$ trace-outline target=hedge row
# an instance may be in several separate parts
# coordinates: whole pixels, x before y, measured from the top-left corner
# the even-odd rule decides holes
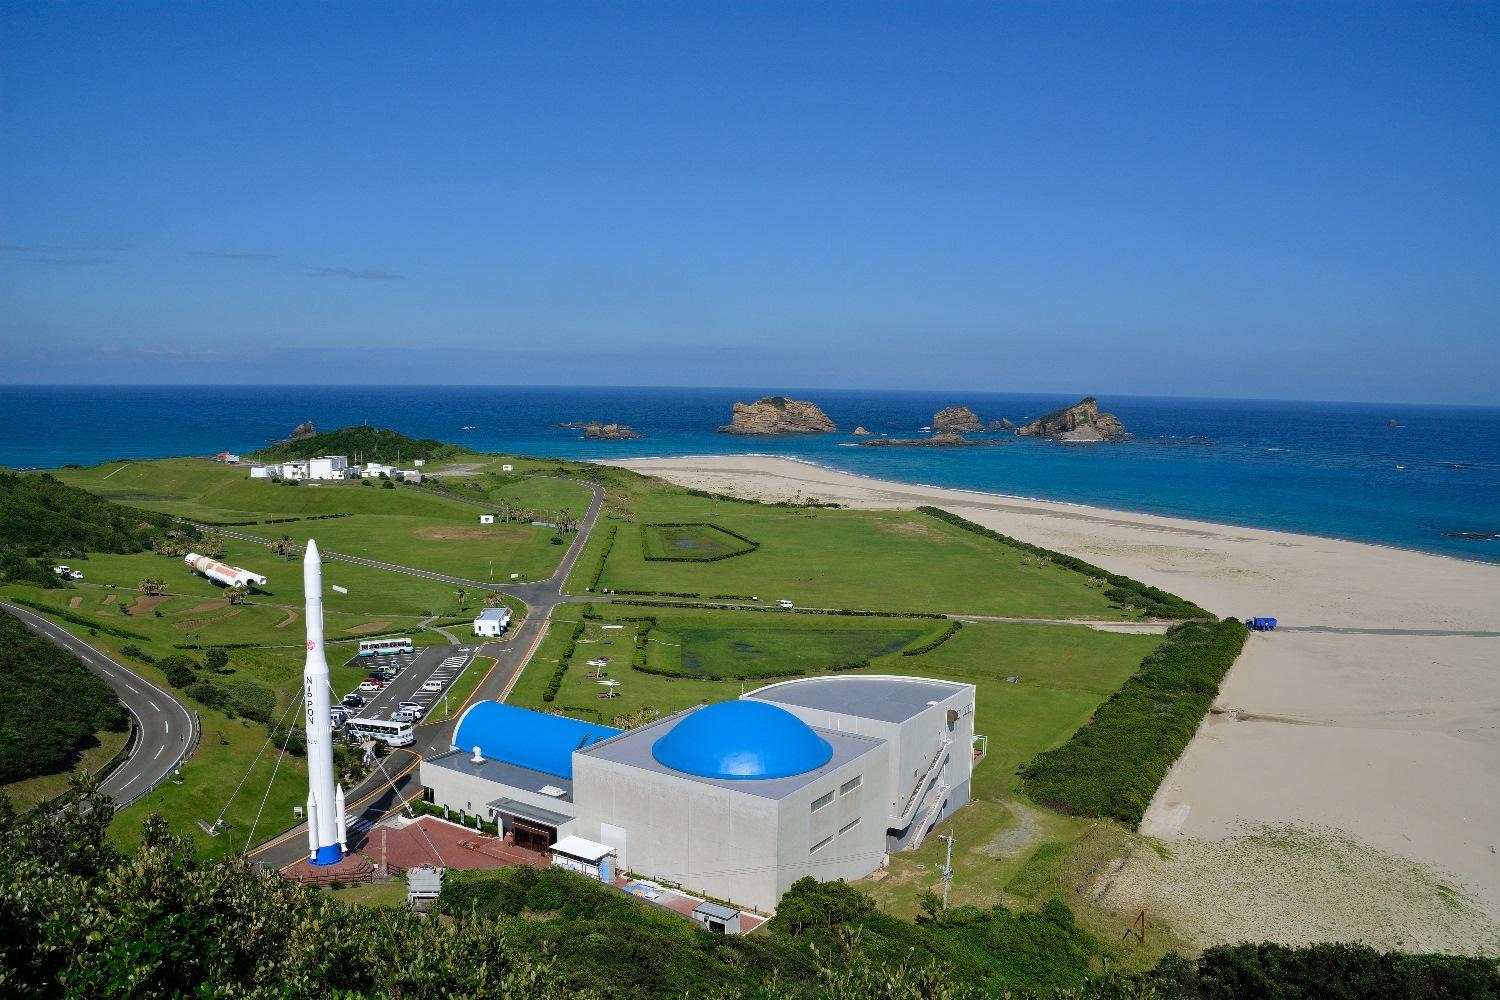
[[[111,625],[44,604],[20,597],[10,598],[13,603],[25,606],[54,618],[60,619],[76,625],[122,638],[149,641],[148,637],[139,633]]]
[[[702,522],[654,522],[640,525],[642,544],[642,556],[645,561],[666,562],[710,563],[749,554],[760,548],[760,543],[726,527]],[[704,557],[680,556],[652,556],[647,551],[646,529],[652,527],[662,528],[675,527],[704,527],[719,531],[745,543],[750,548]]]
[[[604,571],[607,560],[610,554],[618,532],[618,523],[612,523],[609,528],[597,566],[587,589],[591,592],[598,587]]]
[[[542,696],[542,700],[549,703],[555,700],[571,659],[575,652],[577,642],[582,635],[585,628],[585,618],[580,618],[560,656],[557,664]]]
[[[702,598],[702,594],[695,592],[669,592],[642,590],[611,589],[608,593],[633,596],[656,597],[689,598]]]
[[[213,521],[201,520],[190,522],[183,522],[212,527],[234,527],[278,524],[295,522],[350,517],[351,513],[330,513],[326,514],[272,518],[257,520],[231,521]]]
[[[1118,605],[1130,605],[1143,611],[1151,617],[1174,619],[1212,619],[1209,612],[1182,598],[1128,577],[1110,572],[1078,558],[1030,544],[1000,533],[938,507],[918,506],[918,511],[955,526],[1047,560],[1055,564],[1093,578],[1103,579],[1108,585],[1103,594]]]
[[[901,656],[915,656],[924,654],[932,651],[945,643],[960,631],[962,627],[962,623],[958,621],[952,621],[942,633],[922,645],[901,650]]]
[[[1023,789],[1036,801],[1071,814],[1109,817],[1136,828],[1157,789],[1192,738],[1218,691],[1220,682],[1239,654],[1247,636],[1245,626],[1231,618],[1217,622],[1176,624],[1162,645],[1143,659],[1139,668],[1067,743],[1034,757],[1021,771]]]
[[[626,599],[612,602],[617,605],[741,611],[843,616],[936,619],[945,619],[945,614],[911,611],[878,611],[847,609],[824,609],[804,608],[782,609],[765,605],[735,605],[696,601],[670,601]]]
[[[837,502],[824,502],[811,499],[798,503],[787,501],[768,501],[716,493],[698,489],[686,489],[686,493],[691,496],[727,502],[787,509],[818,508],[838,509],[844,506]]]

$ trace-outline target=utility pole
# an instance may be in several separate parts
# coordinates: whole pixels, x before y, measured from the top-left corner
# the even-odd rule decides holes
[[[955,838],[949,835],[939,837],[947,843],[946,860],[944,866],[940,869],[943,883],[943,910],[947,909],[949,905],[949,894],[951,883],[953,878],[952,853]]]

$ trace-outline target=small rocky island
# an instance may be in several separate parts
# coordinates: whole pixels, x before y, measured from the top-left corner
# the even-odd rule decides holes
[[[952,448],[995,445],[994,440],[972,440],[955,431],[941,431],[930,436],[919,438],[883,438],[859,441],[858,445],[864,447],[907,447]]]
[[[584,431],[584,440],[631,440],[640,438],[640,434],[628,425],[614,422],[606,423],[598,421],[570,421],[553,425],[559,428]]]
[[[793,400],[783,396],[768,396],[749,404],[738,402],[734,404],[731,423],[717,428],[720,433],[744,435],[767,435],[834,432],[838,428],[817,405],[806,401]]]
[[[857,426],[852,432],[853,435],[862,437],[866,436],[870,436],[874,433],[862,426]]]
[[[936,432],[969,433],[984,431],[984,426],[974,411],[965,406],[950,406],[939,411],[932,417],[932,426]]]
[[[1074,405],[1049,413],[1016,429],[1019,436],[1036,436],[1053,440],[1080,442],[1108,442],[1122,440],[1127,434],[1125,427],[1114,415],[1100,412],[1097,401],[1094,397],[1087,397]]]

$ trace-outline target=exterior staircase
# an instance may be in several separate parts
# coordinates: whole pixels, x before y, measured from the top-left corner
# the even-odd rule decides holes
[[[944,803],[949,787],[947,781],[941,781],[934,789],[933,803],[921,822],[916,835],[910,843],[910,849],[914,850],[920,847],[933,827]]]

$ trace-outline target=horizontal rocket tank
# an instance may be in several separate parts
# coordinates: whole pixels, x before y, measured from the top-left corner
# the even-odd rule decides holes
[[[185,565],[209,579],[228,586],[266,586],[267,578],[244,569],[219,562],[206,556],[190,552],[184,558]]]

